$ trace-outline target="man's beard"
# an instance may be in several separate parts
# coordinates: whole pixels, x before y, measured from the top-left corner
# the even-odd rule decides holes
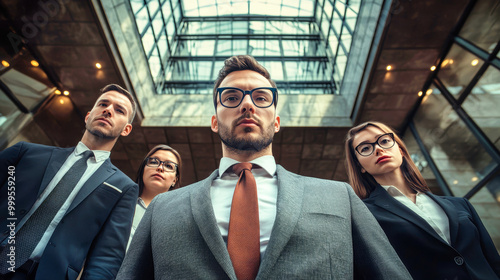
[[[268,147],[272,142],[274,135],[274,126],[272,122],[267,128],[262,127],[262,131],[258,139],[249,139],[244,136],[239,138],[235,136],[234,130],[218,121],[219,131],[219,136],[222,142],[231,150],[238,153],[245,151],[252,151],[259,152]],[[235,124],[240,120],[246,118],[250,118],[250,116],[246,115],[239,118],[232,123]],[[246,132],[251,132],[252,130],[258,128],[247,127],[243,129]],[[234,125],[231,127],[235,127]]]
[[[86,130],[93,135],[102,140],[113,140],[119,137],[121,133],[113,134],[113,131],[106,133],[92,127],[91,124],[93,122],[88,122],[86,125]]]

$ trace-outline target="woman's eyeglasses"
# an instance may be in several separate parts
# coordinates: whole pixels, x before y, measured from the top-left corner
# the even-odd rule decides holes
[[[162,161],[157,158],[151,157],[149,158],[147,158],[146,163],[147,166],[156,168],[160,166],[161,165],[163,165],[163,170],[166,172],[174,173],[177,169],[177,164],[170,161]]]
[[[375,148],[375,144],[379,145],[381,148],[386,149],[392,148],[395,144],[394,137],[393,133],[387,133],[378,137],[376,141],[372,143],[362,143],[358,145],[355,149],[360,155],[365,157],[369,156],[374,152]]]

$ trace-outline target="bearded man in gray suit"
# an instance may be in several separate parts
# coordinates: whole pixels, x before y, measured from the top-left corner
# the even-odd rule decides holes
[[[276,113],[277,93],[276,86],[266,69],[250,56],[235,56],[226,60],[215,84],[213,100],[216,112],[211,121],[211,129],[221,137],[223,155],[219,167],[206,179],[178,190],[159,195],[152,201],[136,232],[117,279],[354,279],[412,279],[408,273],[376,221],[348,184],[344,183],[301,176],[289,172],[275,162],[272,152],[272,141],[274,134],[280,130],[280,118]],[[233,170],[232,165],[249,161],[251,169],[244,170],[244,178],[251,178],[256,186],[255,199],[258,215],[256,223],[239,233],[244,238],[236,237],[236,217],[233,224],[233,211],[239,206],[248,202],[245,196],[243,200],[236,202],[236,190],[242,179]],[[243,227],[252,224],[253,217],[243,218]],[[242,213],[251,212],[249,207]]]

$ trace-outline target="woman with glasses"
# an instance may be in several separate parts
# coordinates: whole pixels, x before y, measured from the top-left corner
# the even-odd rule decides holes
[[[465,198],[438,196],[431,194],[426,182],[412,160],[404,143],[390,127],[378,122],[366,122],[353,128],[348,132],[345,143],[346,161],[350,184],[375,217],[385,232],[390,242],[414,279],[500,279],[500,257],[490,237],[473,207]]]
[[[129,245],[140,221],[145,213],[146,209],[156,195],[175,189],[180,187],[182,164],[181,158],[178,152],[174,149],[167,145],[160,144],[154,147],[146,156],[139,168],[137,175],[136,182],[139,187],[139,196],[136,207],[128,246]]]

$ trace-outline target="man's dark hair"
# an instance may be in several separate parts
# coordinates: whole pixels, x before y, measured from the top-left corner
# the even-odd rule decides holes
[[[124,95],[128,98],[131,103],[132,107],[132,113],[129,117],[129,123],[133,123],[132,122],[136,114],[137,108],[136,102],[130,92],[120,86],[116,84],[109,84],[100,90],[101,94],[101,95],[110,91],[116,91]]]
[[[233,56],[225,60],[223,68],[219,71],[218,76],[215,82],[213,92],[213,99],[215,110],[217,107],[217,89],[225,78],[232,72],[236,71],[247,70],[251,70],[256,72],[260,74],[264,77],[271,83],[272,87],[276,87],[275,81],[271,80],[270,75],[266,68],[257,62],[255,58],[249,55],[239,55],[237,56]],[[277,107],[278,96],[277,92],[274,102],[274,106]]]

